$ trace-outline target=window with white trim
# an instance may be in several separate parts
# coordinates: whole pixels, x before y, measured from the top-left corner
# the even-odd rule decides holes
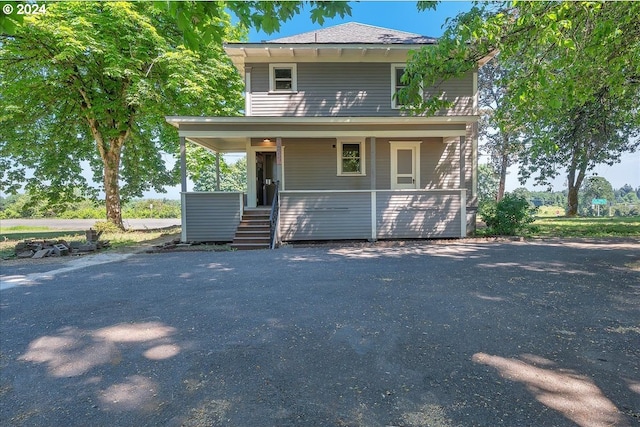
[[[270,64],[269,73],[270,77],[269,88],[270,92],[293,92],[297,91],[297,68],[296,64]]]
[[[393,109],[397,109],[401,108],[402,104],[398,102],[397,97],[398,92],[403,88],[408,85],[404,83],[400,80],[405,72],[406,66],[405,64],[391,64],[391,106]]]
[[[354,140],[347,139],[343,140],[339,140],[337,144],[337,176],[361,176],[365,175],[365,145],[364,140],[356,139]]]

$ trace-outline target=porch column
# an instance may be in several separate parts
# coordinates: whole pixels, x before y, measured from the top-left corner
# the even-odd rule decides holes
[[[181,242],[186,242],[187,238],[187,226],[186,203],[187,193],[186,152],[186,143],[184,137],[180,137],[180,160],[181,182]]]
[[[218,152],[216,152],[216,191],[220,191],[220,153]]]
[[[465,188],[465,136],[460,136],[459,147],[459,154],[460,174],[460,189]]]
[[[465,136],[460,136],[459,147],[460,178],[460,182],[459,186],[461,191],[460,195],[461,231],[461,236],[462,238],[466,237],[467,231],[467,221],[466,206],[467,202],[465,180]]]
[[[252,98],[251,79],[252,67],[245,67],[245,116],[251,116],[252,114],[251,107],[252,109]]]
[[[371,241],[377,241],[377,204],[376,181],[377,174],[376,173],[376,137],[370,137],[370,142],[371,148],[370,153],[371,161],[370,159],[371,199]]]
[[[276,178],[279,183],[280,187],[281,191],[282,190],[282,186],[281,188],[282,182],[282,138],[277,136],[276,141]]]
[[[181,192],[187,192],[187,183],[186,160],[186,146],[185,137],[180,137],[180,160],[181,182]]]

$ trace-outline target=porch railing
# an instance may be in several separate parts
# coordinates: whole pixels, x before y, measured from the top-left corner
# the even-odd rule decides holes
[[[270,248],[275,249],[279,244],[278,222],[279,210],[279,181],[275,181],[275,190],[271,208],[270,217]]]

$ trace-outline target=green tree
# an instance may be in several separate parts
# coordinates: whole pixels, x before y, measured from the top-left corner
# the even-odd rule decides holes
[[[612,203],[615,199],[613,188],[609,181],[606,178],[598,176],[591,176],[586,178],[583,189],[580,195],[580,207],[582,212],[593,214],[592,205],[592,199],[607,199],[608,204]]]
[[[217,176],[215,156],[206,150],[200,147],[189,147],[188,167],[192,172],[191,178],[194,182],[194,187],[195,191],[215,191],[219,188],[220,191],[236,191],[245,192],[247,187],[246,178],[246,157],[242,158],[230,165],[220,156],[219,164],[220,168],[220,182],[218,187],[217,183]]]
[[[420,100],[420,87],[435,87],[442,81],[475,69],[479,60],[485,60],[499,51],[498,62],[519,64],[508,69],[506,93],[515,125],[525,128],[522,132],[529,136],[524,158],[528,163],[521,176],[522,181],[532,174],[537,174],[539,182],[547,182],[566,167],[568,190],[568,215],[576,215],[578,205],[578,192],[587,172],[600,163],[612,164],[619,161],[621,152],[637,150],[640,141],[637,137],[640,126],[640,58],[638,54],[640,43],[640,3],[622,2],[512,2],[476,4],[470,11],[451,20],[438,45],[424,48],[414,54],[407,66],[406,100],[413,103],[411,110],[420,113],[433,113],[447,100],[442,93],[430,99]]]
[[[54,203],[67,202],[85,196],[96,197],[101,189],[105,194],[107,219],[122,228],[122,201],[141,196],[143,190],[163,191],[163,185],[176,183],[178,173],[166,169],[161,152],[175,152],[176,132],[163,121],[166,115],[236,116],[242,107],[242,81],[222,49],[220,41],[240,40],[249,25],[268,31],[277,30],[281,21],[291,18],[308,3],[312,19],[319,23],[327,16],[349,13],[350,7],[344,2],[188,2],[48,2],[46,13],[17,18],[13,15],[0,20],[0,158],[0,190],[14,193],[24,181],[30,194]],[[88,161],[95,181],[103,184],[95,189],[82,175],[82,168]],[[233,27],[227,9],[239,17],[240,24]],[[26,179],[26,169],[33,170],[33,179]]]
[[[175,21],[178,29],[183,36],[185,44],[190,48],[195,49],[212,41],[221,42],[224,38],[228,10],[239,19],[239,25],[245,28],[251,27],[269,33],[278,32],[282,23],[301,13],[305,6],[309,6],[309,12],[312,22],[322,24],[326,18],[332,18],[338,15],[342,17],[351,13],[351,7],[344,1],[225,1],[208,2],[193,0],[176,1],[172,0],[155,1],[152,6],[160,12],[167,12]],[[14,35],[18,27],[22,24],[24,16],[17,13],[14,1],[0,1],[0,7],[10,3],[14,12],[10,14],[0,13],[0,34]]]
[[[97,195],[82,175],[81,162],[89,162],[96,181],[101,183],[105,195],[107,219],[122,228],[121,200],[140,196],[147,188],[162,191],[163,186],[175,182],[175,177],[166,169],[160,151],[173,152],[176,138],[163,120],[166,114],[235,115],[242,106],[241,94],[242,82],[220,46],[212,43],[195,52],[185,48],[170,16],[158,12],[147,3],[104,2],[63,2],[49,4],[46,14],[27,16],[13,36],[1,36],[0,60],[3,66],[0,72],[0,154],[11,166],[3,169],[3,186],[19,177],[25,179],[25,167],[34,169],[34,177],[27,180],[26,189],[30,194],[56,202],[67,201],[86,195]],[[224,24],[229,38],[239,38],[228,18]],[[72,193],[77,187],[82,190],[80,194]]]
[[[492,164],[480,164],[478,168],[478,201],[480,205],[487,202],[496,202],[497,197],[499,182],[498,174]]]
[[[498,176],[498,185],[495,200],[500,201],[504,196],[508,169],[517,159],[517,155],[521,148],[520,135],[512,117],[513,110],[510,106],[506,94],[506,83],[504,79],[508,76],[508,70],[505,65],[501,65],[495,57],[482,67],[479,72],[478,79],[479,107],[481,115],[480,126],[480,136],[484,143],[483,147],[489,156]]]

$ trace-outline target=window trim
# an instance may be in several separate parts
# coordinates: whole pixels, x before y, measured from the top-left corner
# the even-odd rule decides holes
[[[336,144],[337,170],[337,176],[343,176],[347,177],[352,176],[366,176],[366,146],[364,138],[344,138],[342,139],[338,139]],[[342,170],[343,152],[343,148],[344,144],[358,144],[360,147],[360,172],[355,173],[351,172],[345,172]]]
[[[402,108],[402,104],[397,104],[397,100],[395,99],[396,89],[396,75],[397,69],[402,68],[406,69],[406,63],[392,63],[391,66],[391,108],[397,110]]]
[[[297,93],[297,63],[274,63],[269,65],[269,93]],[[291,69],[291,89],[276,89],[275,80],[275,69]]]

